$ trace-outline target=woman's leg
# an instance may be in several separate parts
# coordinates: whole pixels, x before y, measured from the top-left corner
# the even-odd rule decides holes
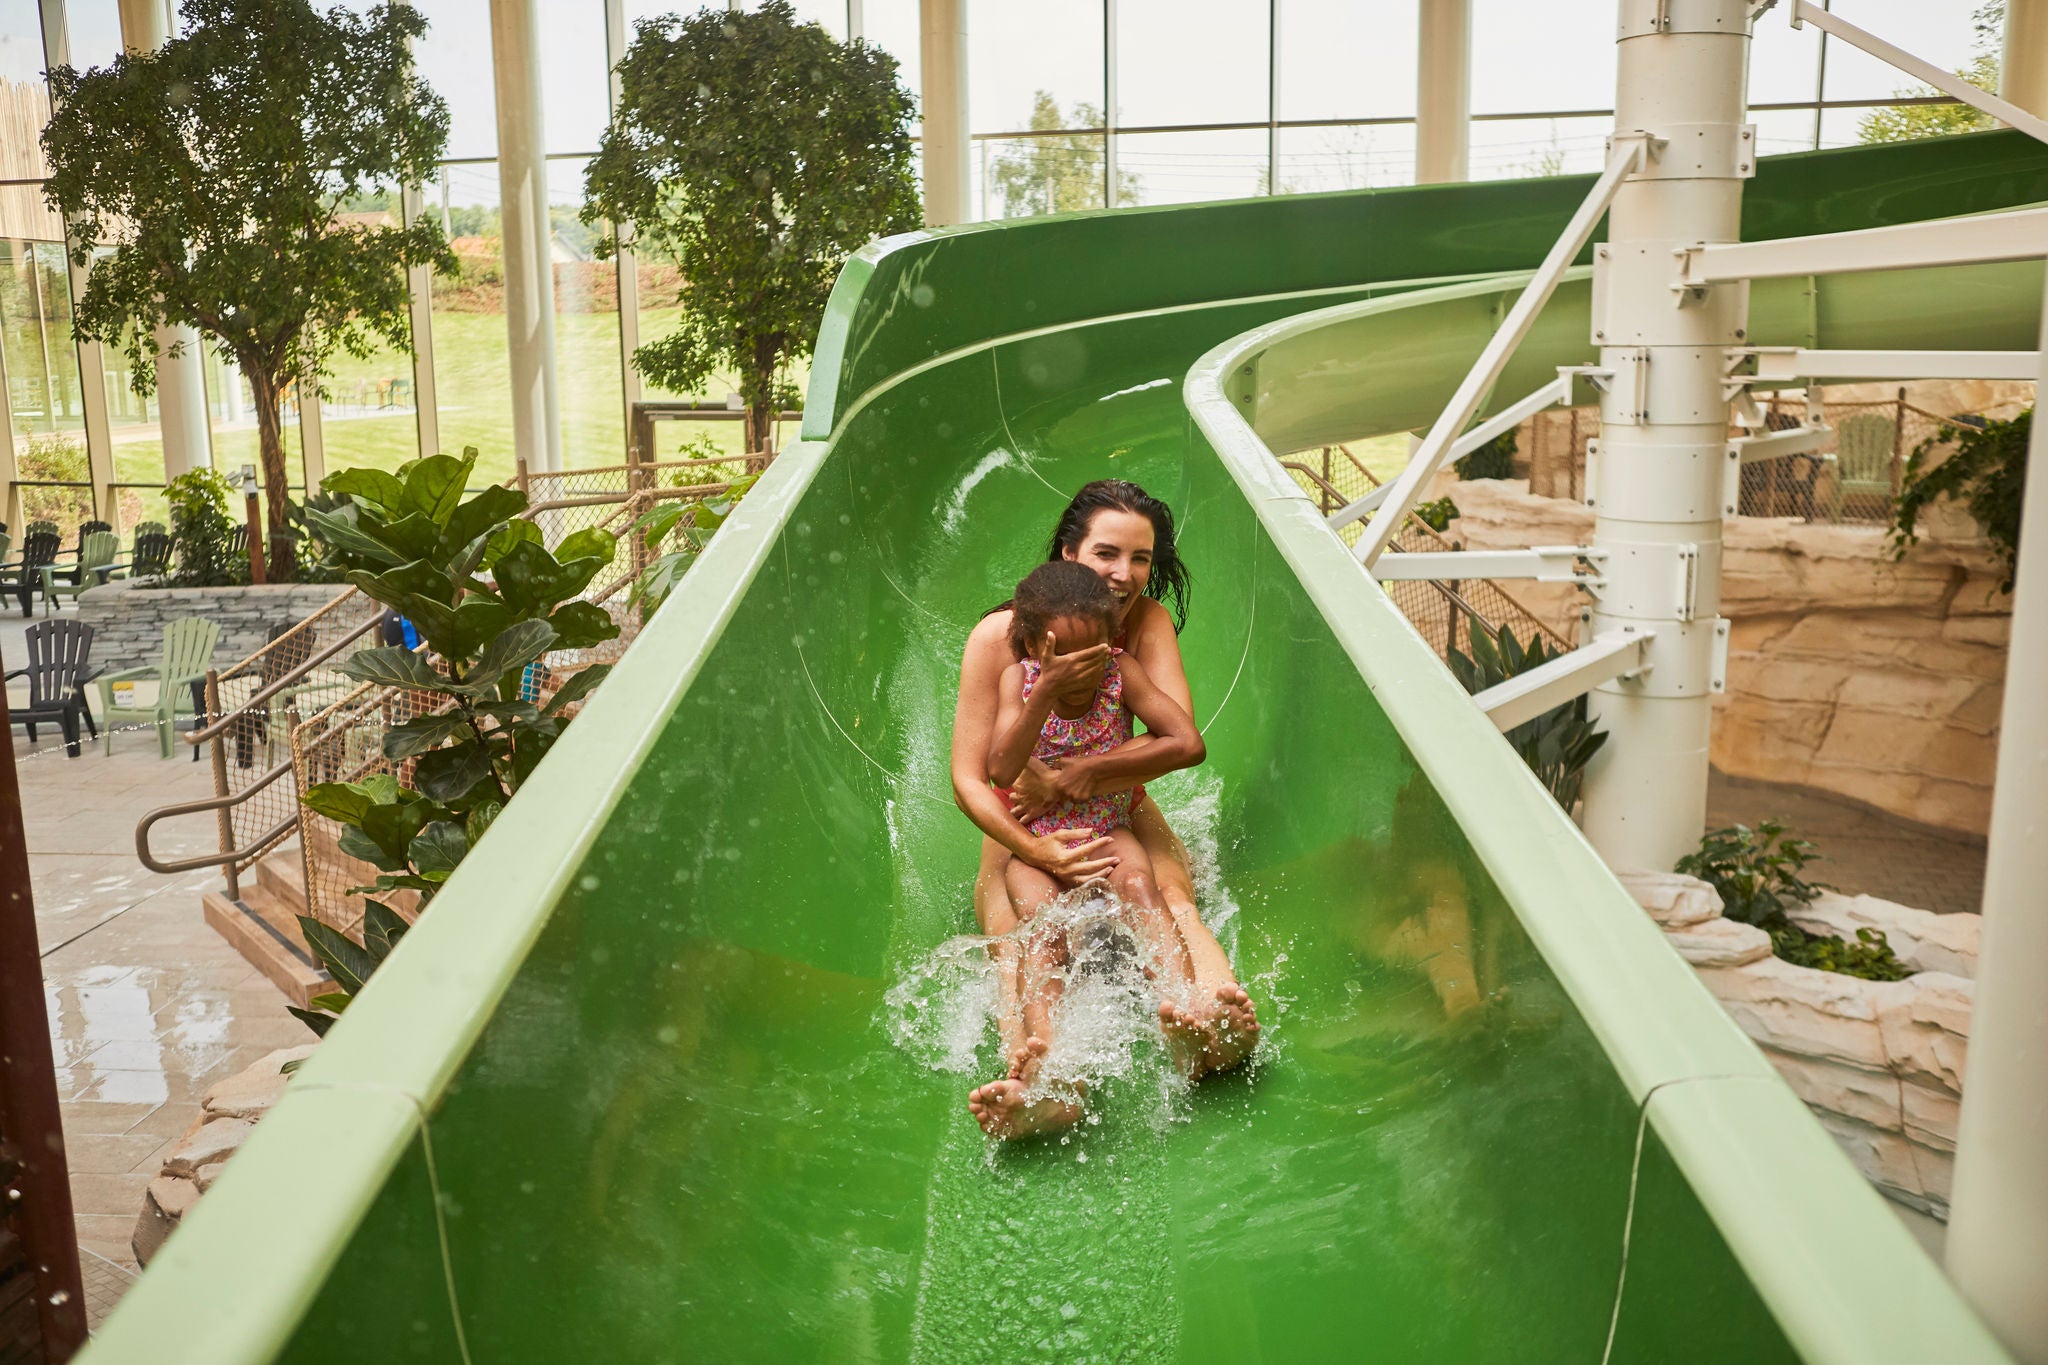
[[[1192,961],[1197,1007],[1204,1014],[1211,1037],[1206,1053],[1208,1070],[1228,1070],[1255,1050],[1260,1031],[1254,1003],[1238,981],[1227,954],[1201,918],[1195,901],[1185,847],[1148,794],[1133,810],[1131,830],[1151,860],[1152,876],[1165,900]]]
[[[1054,926],[1030,926],[1029,921],[1061,888],[1049,875],[1013,858],[1001,871],[1005,905],[1024,906],[1025,932],[997,939],[999,983],[1009,979],[1017,1046],[1007,1049],[1007,1074],[970,1092],[969,1109],[989,1137],[1014,1138],[1069,1126],[1082,1116],[1079,1088],[1057,1084],[1041,1088],[1039,1066],[1049,1050],[1052,1033],[1052,1010],[1060,993],[1061,935]],[[1011,1024],[1005,1020],[1005,1041],[1007,1046]]]
[[[1120,861],[1110,878],[1110,887],[1119,897],[1164,978],[1160,983],[1163,989],[1178,997],[1194,987],[1196,979],[1189,949],[1160,890],[1145,849],[1131,829],[1121,828],[1111,831],[1112,851]]]
[[[1006,869],[1014,859],[1000,843],[984,837],[974,890],[975,912],[980,931],[992,940],[988,950],[996,968],[997,992],[996,1014],[1003,1057],[1013,1057],[1024,1045],[1026,1034],[1019,993],[1020,949],[1013,932],[1020,923],[1006,884]]]

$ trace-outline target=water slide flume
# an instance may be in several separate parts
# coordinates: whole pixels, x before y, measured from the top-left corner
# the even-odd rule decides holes
[[[821,336],[803,440],[780,459],[108,1324],[88,1361],[186,1361],[1136,1358],[1999,1359],[1976,1321],[1612,879],[1266,452],[1429,423],[1498,320],[1500,304],[1586,193],[1585,177],[1090,215],[878,243],[847,268]],[[930,1068],[892,1044],[886,993],[967,922],[975,840],[949,799],[945,755],[954,662],[967,629],[1024,572],[1071,489],[1108,471],[1142,482],[1177,507],[1197,585],[1185,646],[1209,764],[1157,790],[1183,832],[1211,837],[1208,901],[1261,995],[1271,1051],[1257,1079],[1216,1081],[1156,1129],[1133,1101],[1061,1145],[990,1154],[961,1103],[972,1077]],[[1856,227],[2048,200],[2048,156],[2001,135],[1764,163],[1745,197],[1748,239]],[[1972,270],[1925,289],[1894,276],[1757,300],[1760,343],[1881,349],[1904,312],[1960,347],[2012,350],[2023,291]],[[1586,354],[1583,286],[1566,281],[1497,387],[1505,403]]]

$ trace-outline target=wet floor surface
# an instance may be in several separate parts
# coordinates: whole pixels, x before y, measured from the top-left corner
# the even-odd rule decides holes
[[[96,743],[71,760],[50,727],[33,746],[16,726],[12,738],[20,777],[39,940],[73,1195],[92,1320],[105,1316],[136,1269],[129,1242],[146,1188],[169,1148],[198,1115],[200,1097],[209,1086],[273,1049],[305,1042],[307,1030],[285,1013],[285,998],[202,920],[200,892],[220,883],[213,870],[160,877],[137,862],[133,833],[140,816],[161,805],[212,796],[209,766],[191,762],[182,743],[174,761],[159,760],[154,734],[146,729],[118,734],[111,758]],[[208,818],[160,826],[155,846],[162,857],[206,853],[217,847]],[[0,632],[0,659],[19,667],[21,621],[10,613]]]

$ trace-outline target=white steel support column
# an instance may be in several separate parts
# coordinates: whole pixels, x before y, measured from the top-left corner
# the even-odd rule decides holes
[[[2042,888],[2048,885],[2048,710],[2031,686],[2048,666],[2048,437],[2038,419],[2032,430],[2022,514],[2024,530],[2015,575],[2011,632],[1987,858],[1981,942],[1946,1248],[1947,1267],[1958,1286],[2017,1360],[2030,1365],[2048,1365],[2048,1296],[2041,1277],[2048,1262],[2048,988],[2048,919]],[[2037,392],[2048,391],[2048,297],[2044,297]]]
[[[515,456],[534,470],[560,470],[562,463],[556,364],[554,295],[535,0],[491,0],[491,30],[496,104],[507,326],[509,335]]]
[[[967,0],[920,0],[922,149],[925,220],[928,226],[944,226],[968,222],[971,215],[971,149],[968,83],[968,43]]]
[[[407,270],[409,329],[412,345],[413,401],[416,415],[417,451],[422,456],[444,453],[440,446],[431,316],[431,266],[415,265]],[[401,189],[401,209],[404,223],[408,228],[427,211],[422,189],[417,186]]]
[[[1416,178],[1418,184],[1459,182],[1468,179],[1471,0],[1422,0],[1419,15]]]
[[[1590,636],[1653,632],[1640,674],[1603,683],[1591,693],[1591,714],[1610,738],[1587,772],[1584,823],[1588,837],[1612,867],[1666,870],[1695,847],[1704,827],[1711,695],[1726,636],[1718,620],[1727,403],[1721,385],[1723,348],[1742,344],[1746,334],[1747,283],[1717,284],[1682,293],[1671,289],[1676,247],[1738,240],[1741,184],[1753,169],[1753,136],[1743,125],[1750,0],[1622,0],[1619,30],[1616,135],[1647,133],[1648,157],[1620,188],[1610,211],[1608,242],[1596,248],[1594,340],[1613,379],[1603,396],[1594,547],[1605,552],[1603,586],[1592,611]]]
[[[204,383],[202,342],[195,328],[183,325],[158,327],[154,337],[157,347],[157,400],[166,479],[211,465],[210,431]],[[169,37],[168,18],[163,0],[119,0],[119,19],[124,47],[131,53],[149,52],[161,46]]]
[[[2048,119],[2048,0],[2006,0],[1999,92],[2002,97],[2035,115]]]

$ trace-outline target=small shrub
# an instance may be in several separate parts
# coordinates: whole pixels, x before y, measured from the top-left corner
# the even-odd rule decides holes
[[[238,585],[248,583],[247,555],[235,553],[230,544],[237,525],[229,517],[230,488],[224,477],[212,468],[198,468],[169,481],[164,492],[170,513],[172,571],[167,582],[173,587],[205,587]]]
[[[1513,460],[1518,448],[1516,430],[1510,429],[1454,463],[1453,467],[1459,478],[1464,480],[1505,479],[1512,476]]]
[[[1582,695],[1507,731],[1505,737],[1563,809],[1570,812],[1579,799],[1586,764],[1605,742],[1606,733],[1595,729],[1588,718],[1587,699]],[[1476,622],[1472,628],[1471,655],[1452,648],[1446,663],[1467,691],[1474,695],[1560,656],[1534,631],[1526,646],[1516,639],[1511,627],[1503,625],[1495,635]]]
[[[1853,945],[1835,936],[1810,933],[1791,922],[1787,913],[1816,899],[1823,887],[1804,878],[1805,865],[1820,858],[1812,842],[1790,836],[1780,823],[1766,819],[1753,830],[1740,824],[1706,833],[1697,852],[1678,860],[1675,871],[1710,882],[1721,896],[1726,917],[1767,931],[1777,957],[1795,964],[1871,980],[1901,980],[1912,973],[1898,961],[1881,930],[1859,929]]]
[[[1460,513],[1452,499],[1445,497],[1433,501],[1420,503],[1414,508],[1414,514],[1434,531],[1443,532]]]

